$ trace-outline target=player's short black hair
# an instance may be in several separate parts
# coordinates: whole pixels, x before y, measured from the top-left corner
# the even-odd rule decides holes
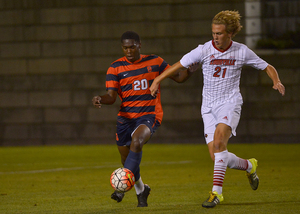
[[[132,31],[127,31],[123,33],[121,37],[121,42],[123,42],[123,40],[128,39],[133,39],[137,42],[140,42],[140,38],[138,34],[136,32]]]

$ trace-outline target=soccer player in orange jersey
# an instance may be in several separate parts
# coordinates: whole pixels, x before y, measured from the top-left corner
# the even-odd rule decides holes
[[[277,90],[281,95],[285,95],[285,88],[281,81],[275,68],[259,57],[245,45],[231,40],[241,30],[240,19],[240,14],[236,11],[227,11],[219,12],[212,20],[212,35],[213,39],[197,47],[185,55],[176,63],[161,75],[154,80],[150,88],[152,95],[155,96],[159,85],[162,80],[195,63],[202,64],[203,81],[202,102],[201,110],[204,126],[204,134],[211,158],[214,162],[214,168],[213,187],[208,199],[201,206],[211,209],[224,200],[222,192],[223,181],[227,167],[245,171],[250,183],[251,189],[256,190],[259,184],[259,179],[256,173],[257,164],[257,160],[253,158],[248,160],[240,158],[227,150],[227,144],[229,139],[232,135],[236,135],[236,129],[239,122],[243,100],[239,87],[242,67],[245,65],[250,66],[256,69],[265,71],[273,82],[273,89]]]
[[[121,100],[121,104],[117,119],[117,125],[116,140],[121,159],[123,165],[134,173],[136,182],[135,187],[138,200],[138,207],[144,207],[148,206],[147,199],[150,192],[150,187],[146,184],[144,184],[140,176],[140,164],[142,156],[142,149],[144,144],[146,144],[152,135],[162,122],[163,112],[159,93],[156,97],[151,96],[149,88],[155,78],[171,66],[160,57],[156,55],[143,55],[140,53],[141,43],[139,35],[132,31],[127,31],[121,37],[121,43],[123,52],[125,56],[113,62],[107,71],[106,80],[106,85],[107,93],[101,96],[95,96],[92,100],[94,106],[100,109],[102,104],[110,105],[116,102],[117,94]],[[177,82],[184,82],[190,75],[194,67],[192,66],[174,74],[170,78]],[[124,193],[116,191],[110,197],[118,202],[123,200]]]

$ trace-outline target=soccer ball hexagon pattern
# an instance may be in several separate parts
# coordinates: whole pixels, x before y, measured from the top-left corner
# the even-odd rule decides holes
[[[130,190],[134,186],[135,180],[134,174],[128,169],[126,168],[118,168],[111,174],[110,181],[112,187],[116,190],[122,192],[126,192]]]

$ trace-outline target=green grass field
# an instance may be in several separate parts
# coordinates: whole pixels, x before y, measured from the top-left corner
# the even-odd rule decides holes
[[[144,147],[141,168],[141,174],[144,182],[148,184],[152,190],[148,200],[149,207],[143,208],[137,208],[137,201],[134,189],[128,192],[120,204],[110,199],[110,194],[114,191],[109,183],[110,175],[114,169],[120,167],[119,155],[115,145],[70,146],[23,147],[0,147],[0,214],[26,213],[35,214],[45,214],[52,213],[57,214],[68,213],[72,214],[123,213],[149,213],[153,214],[170,213],[232,213],[236,214],[245,213],[260,214],[273,213],[300,213],[300,161],[299,157],[300,149],[300,144],[237,144],[229,145],[229,150],[241,157],[246,158],[256,157],[259,165],[257,172],[260,179],[260,185],[257,191],[252,191],[244,172],[230,169],[227,170],[223,187],[224,203],[212,209],[202,208],[201,204],[207,198],[212,186],[213,164],[209,156],[206,145],[153,144],[149,143]]]

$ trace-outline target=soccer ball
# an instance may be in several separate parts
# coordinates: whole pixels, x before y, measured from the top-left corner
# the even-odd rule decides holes
[[[135,183],[135,179],[134,175],[129,169],[125,168],[118,168],[111,174],[110,181],[111,186],[116,190],[121,192],[125,192],[129,191],[133,187]]]

